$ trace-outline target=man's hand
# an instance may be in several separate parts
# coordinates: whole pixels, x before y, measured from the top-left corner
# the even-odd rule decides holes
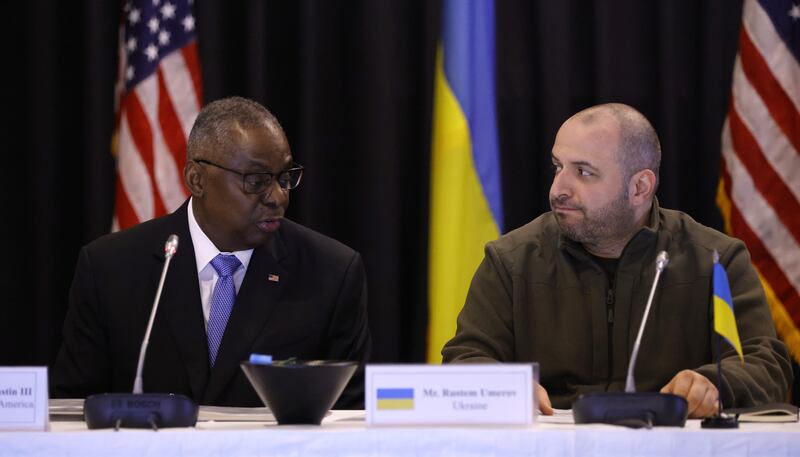
[[[538,400],[540,412],[545,415],[553,415],[553,411],[547,390],[538,383],[536,385],[536,395]]]
[[[670,382],[661,389],[660,393],[668,393],[680,396],[686,399],[688,403],[688,410],[689,418],[703,418],[716,413],[718,409],[718,391],[714,384],[707,378],[697,372],[690,370],[682,370],[674,376]]]

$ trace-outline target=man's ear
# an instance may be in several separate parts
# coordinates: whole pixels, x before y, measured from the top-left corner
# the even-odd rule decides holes
[[[184,177],[185,183],[193,197],[200,197],[204,194],[205,176],[204,171],[198,163],[190,159],[188,159],[184,167]]]
[[[631,202],[635,207],[651,201],[656,188],[656,177],[652,170],[646,169],[638,172],[633,175],[630,185],[631,197]]]

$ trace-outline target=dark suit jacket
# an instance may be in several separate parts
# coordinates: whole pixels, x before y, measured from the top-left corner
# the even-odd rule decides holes
[[[367,323],[367,295],[364,268],[359,254],[342,244],[291,221],[284,219],[278,232],[265,244],[255,248],[226,328],[214,369],[209,368],[207,343],[194,250],[188,228],[186,202],[176,212],[121,232],[104,236],[85,246],[80,253],[69,299],[70,303],[63,330],[63,344],[51,372],[51,390],[54,397],[83,397],[94,393],[131,391],[140,349],[164,261],[163,245],[172,232],[180,237],[179,249],[171,262],[151,336],[143,374],[144,392],[168,392],[185,394],[201,404],[240,406],[262,406],[260,401],[239,366],[253,352],[268,354],[278,358],[358,360],[362,365],[368,358],[370,339]],[[337,403],[336,408],[363,408],[363,372],[360,368]],[[277,275],[278,282],[269,280],[270,275]]]

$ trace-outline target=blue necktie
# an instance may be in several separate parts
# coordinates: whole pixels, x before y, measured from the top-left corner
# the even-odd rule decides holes
[[[214,367],[220,344],[233,306],[236,298],[236,292],[233,274],[242,264],[235,255],[218,254],[211,262],[219,277],[213,291],[210,302],[210,310],[207,329],[209,356],[210,367]]]

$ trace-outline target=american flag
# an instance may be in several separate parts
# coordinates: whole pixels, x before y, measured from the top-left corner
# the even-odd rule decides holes
[[[745,0],[738,52],[735,62],[730,103],[722,134],[722,161],[717,201],[726,224],[726,230],[746,243],[765,290],[778,334],[788,346],[795,360],[800,360],[800,0]]]
[[[114,143],[117,156],[116,198],[113,230],[123,229],[174,210],[187,198],[188,192],[183,184],[182,170],[185,163],[186,143],[190,130],[202,104],[202,89],[195,33],[195,21],[191,7],[191,0],[131,0],[124,5],[120,36],[119,65],[117,87],[117,124]]]

